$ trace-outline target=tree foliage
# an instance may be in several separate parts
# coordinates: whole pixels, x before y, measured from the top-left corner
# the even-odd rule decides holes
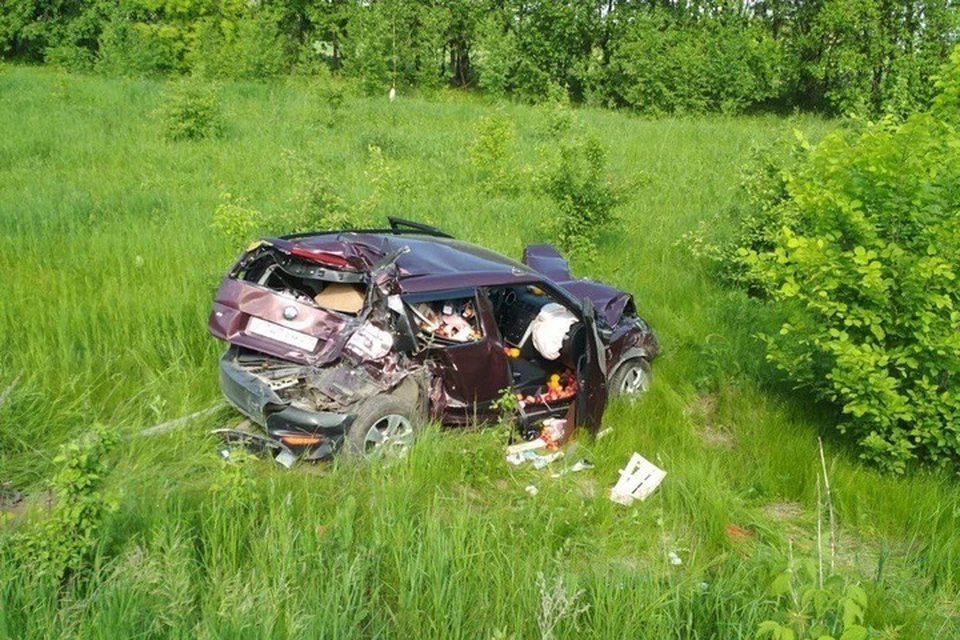
[[[737,112],[753,108],[801,108],[833,113],[859,112],[904,114],[930,104],[930,75],[945,58],[957,35],[957,11],[952,0],[710,0],[661,1],[573,0],[566,2],[522,2],[518,0],[330,0],[322,3],[288,0],[7,0],[0,8],[0,51],[6,58],[133,76],[189,72],[218,77],[262,78],[296,70],[314,72],[323,67],[358,80],[368,92],[385,92],[391,87],[479,86],[493,93],[531,102],[583,101],[653,113]]]
[[[960,458],[960,288],[957,258],[960,252],[960,46],[941,75],[932,107],[902,120],[889,117],[848,130],[838,130],[807,151],[799,164],[771,179],[770,173],[756,174],[755,207],[758,213],[743,228],[737,260],[744,268],[743,282],[780,303],[787,317],[778,334],[763,336],[770,360],[798,384],[839,407],[844,415],[839,428],[857,439],[864,457],[894,471],[903,471],[909,461],[918,459],[940,465],[955,464]]]

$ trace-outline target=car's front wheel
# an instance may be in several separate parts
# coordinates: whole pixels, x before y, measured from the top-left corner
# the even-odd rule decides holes
[[[349,430],[345,449],[348,456],[357,458],[374,455],[402,456],[413,443],[415,436],[414,420],[416,412],[413,407],[396,397],[388,395],[374,396],[363,402]]]
[[[651,364],[644,358],[635,358],[626,361],[619,366],[611,377],[608,388],[613,395],[634,398],[648,391],[652,380]]]

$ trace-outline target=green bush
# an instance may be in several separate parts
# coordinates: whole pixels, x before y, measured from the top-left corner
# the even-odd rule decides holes
[[[159,113],[162,123],[164,136],[170,141],[190,140],[217,137],[222,133],[224,121],[217,91],[213,86],[201,84],[195,81],[185,80],[173,85],[166,93]]]
[[[605,76],[611,103],[650,113],[701,113],[710,111],[739,112],[750,106],[776,97],[779,91],[780,51],[775,41],[758,25],[744,20],[689,22],[678,23],[678,19],[666,11],[638,14],[614,43]]]
[[[258,12],[245,12],[237,11],[224,16],[197,21],[187,58],[191,69],[196,73],[205,77],[220,78],[263,79],[279,75],[290,66],[292,55],[282,34],[274,21]]]
[[[621,201],[623,193],[606,174],[606,148],[592,135],[576,135],[566,139],[559,140],[550,148],[554,155],[548,159],[539,176],[539,183],[544,193],[553,200],[557,208],[557,214],[550,222],[551,234],[562,249],[588,260],[593,259],[600,231],[608,230],[615,224],[614,209]]]
[[[175,26],[135,21],[117,13],[107,22],[99,39],[99,48],[96,66],[101,71],[108,74],[134,77],[147,76],[156,76],[184,70],[183,57],[185,50],[184,33]]]
[[[960,251],[960,138],[957,97],[960,93],[960,47],[943,73],[934,107],[900,122],[890,118],[833,133],[807,152],[801,164],[782,173],[782,190],[756,179],[756,213],[766,221],[757,227],[744,226],[739,256],[751,286],[780,303],[787,317],[778,334],[763,336],[770,360],[795,382],[842,409],[840,429],[857,439],[863,457],[900,473],[912,459],[947,466],[960,460],[960,291],[957,258]]]
[[[241,246],[254,240],[263,232],[266,222],[266,218],[262,212],[248,206],[245,199],[236,199],[229,193],[222,193],[221,201],[214,213],[212,227],[219,233],[228,239],[236,246]]]
[[[104,517],[116,508],[115,501],[101,493],[101,485],[111,469],[106,458],[117,442],[115,435],[104,428],[98,427],[77,440],[64,445],[53,461],[57,469],[49,484],[49,508],[44,517],[13,539],[14,550],[37,574],[60,579],[83,568],[97,545]]]
[[[469,151],[471,163],[480,175],[482,187],[492,192],[511,190],[517,186],[516,175],[511,166],[512,146],[516,137],[516,129],[508,117],[498,112],[481,118],[474,127],[474,136]]]
[[[781,609],[775,619],[763,621],[759,626],[756,637],[775,640],[866,640],[870,630],[864,625],[869,601],[866,590],[858,583],[835,574],[824,579],[822,568],[814,557],[791,558],[787,568],[774,579],[769,588],[769,594],[777,599]]]

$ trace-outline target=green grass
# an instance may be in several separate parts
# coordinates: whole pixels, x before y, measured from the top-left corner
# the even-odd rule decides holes
[[[285,472],[266,462],[224,469],[206,430],[234,419],[226,410],[170,435],[123,442],[106,486],[120,506],[105,522],[90,569],[58,590],[8,554],[0,556],[0,637],[362,637],[439,638],[540,637],[541,573],[549,591],[559,576],[587,610],[556,627],[558,637],[753,638],[759,622],[783,611],[766,587],[792,554],[814,553],[818,469],[817,435],[824,435],[839,526],[838,573],[870,582],[869,624],[911,638],[957,638],[960,577],[960,492],[953,478],[923,473],[895,479],[863,466],[831,430],[831,413],[799,399],[770,373],[751,334],[773,321],[758,303],[720,288],[678,244],[683,234],[728,205],[751,145],[802,130],[815,139],[834,124],[816,119],[740,118],[647,121],[609,112],[581,110],[577,117],[610,147],[610,170],[621,180],[644,178],[635,198],[619,211],[623,227],[603,237],[598,261],[578,272],[630,289],[664,345],[652,392],[636,404],[613,403],[605,418],[614,435],[578,447],[597,464],[594,470],[557,479],[544,472],[507,468],[496,432],[426,432],[408,460],[392,466],[339,464]],[[219,400],[215,371],[221,347],[205,331],[212,293],[239,249],[209,227],[224,191],[270,215],[291,207],[298,187],[286,151],[328,171],[348,201],[359,202],[372,192],[367,147],[376,144],[409,188],[387,189],[375,212],[431,222],[461,237],[517,257],[526,242],[542,241],[552,205],[529,189],[498,196],[485,195],[467,158],[473,124],[496,106],[458,93],[387,101],[348,96],[337,125],[328,128],[326,107],[305,83],[222,85],[227,127],[221,140],[165,143],[156,116],[162,83],[67,76],[44,70],[5,67],[0,76],[0,392],[21,371],[22,380],[0,411],[0,479],[28,492],[30,514],[6,517],[8,532],[25,528],[45,510],[42,489],[58,446],[100,422],[126,433],[212,405]],[[669,474],[654,498],[626,509],[609,501],[605,494],[633,450],[659,461]],[[545,111],[508,104],[502,108],[517,126],[517,166],[535,163]],[[734,545],[725,532],[730,523],[755,532],[752,541]],[[684,558],[680,567],[668,563],[670,550]],[[523,491],[531,482],[541,489],[535,498]]]

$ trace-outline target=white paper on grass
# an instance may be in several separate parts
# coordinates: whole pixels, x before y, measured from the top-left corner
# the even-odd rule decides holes
[[[657,467],[638,453],[634,453],[625,468],[620,471],[620,478],[611,491],[610,499],[623,505],[629,505],[635,500],[645,500],[661,483],[666,475],[665,471]]]

